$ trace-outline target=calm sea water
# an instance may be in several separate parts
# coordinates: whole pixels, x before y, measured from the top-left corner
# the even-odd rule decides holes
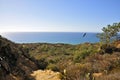
[[[99,40],[96,36],[97,33],[86,33],[85,37],[83,37],[84,33],[78,32],[9,32],[11,33],[6,33],[2,34],[2,36],[14,42],[19,43],[34,43],[38,42],[41,43],[61,43],[74,44],[78,44],[88,42],[94,43],[99,41]]]

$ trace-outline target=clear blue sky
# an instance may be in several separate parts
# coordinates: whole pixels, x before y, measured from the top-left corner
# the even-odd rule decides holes
[[[15,31],[38,31],[42,32],[45,31],[51,32],[51,31],[55,32],[59,31],[60,32],[100,32],[102,27],[107,26],[105,25],[111,24],[115,22],[119,22],[120,20],[120,8],[119,10],[120,4],[120,0],[0,0],[0,30],[1,32],[5,32],[10,31],[8,32]]]

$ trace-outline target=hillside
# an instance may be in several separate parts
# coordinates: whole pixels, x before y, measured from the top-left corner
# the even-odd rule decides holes
[[[34,63],[31,59],[30,61],[30,58],[25,55],[26,52],[22,49],[18,47],[18,45],[0,36],[0,80],[28,80],[32,79],[30,77],[30,72],[31,74],[33,70],[37,70],[38,68],[38,67],[35,62]]]
[[[118,41],[111,44],[111,48],[110,46],[102,45],[104,46],[100,47],[100,43],[85,43],[76,45],[64,44],[57,44],[39,43],[23,44],[19,45],[21,46],[28,50],[30,52],[28,52],[31,58],[33,58],[38,61],[38,65],[39,64],[41,69],[51,69],[51,70],[60,72],[63,75],[61,76],[63,80],[81,80],[86,79],[93,80],[91,79],[95,78],[95,80],[119,80],[120,78],[118,75],[120,75],[120,53],[119,46],[120,42]]]
[[[40,80],[65,80],[111,80],[118,80],[120,79],[119,74],[120,76],[120,45],[120,41],[117,41],[111,44],[111,46],[107,46],[105,45],[101,46],[100,43],[85,43],[76,45],[66,44],[58,44],[42,43],[38,43],[20,44],[14,43],[2,37],[0,37],[0,80],[39,80],[39,78],[41,78]],[[48,79],[50,75],[53,78]]]

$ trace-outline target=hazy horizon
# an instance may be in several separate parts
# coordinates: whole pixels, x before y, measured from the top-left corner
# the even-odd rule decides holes
[[[118,10],[119,6],[120,0],[109,1],[107,0],[65,0],[0,0],[0,32],[101,32],[102,27],[104,27],[108,25],[108,24],[112,24],[119,21],[120,15],[119,17],[120,11]]]

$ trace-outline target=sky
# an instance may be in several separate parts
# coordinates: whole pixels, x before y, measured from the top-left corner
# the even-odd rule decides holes
[[[101,32],[101,29],[109,24],[114,24],[112,23],[120,22],[120,9],[119,11],[120,0],[0,0],[0,32]]]

